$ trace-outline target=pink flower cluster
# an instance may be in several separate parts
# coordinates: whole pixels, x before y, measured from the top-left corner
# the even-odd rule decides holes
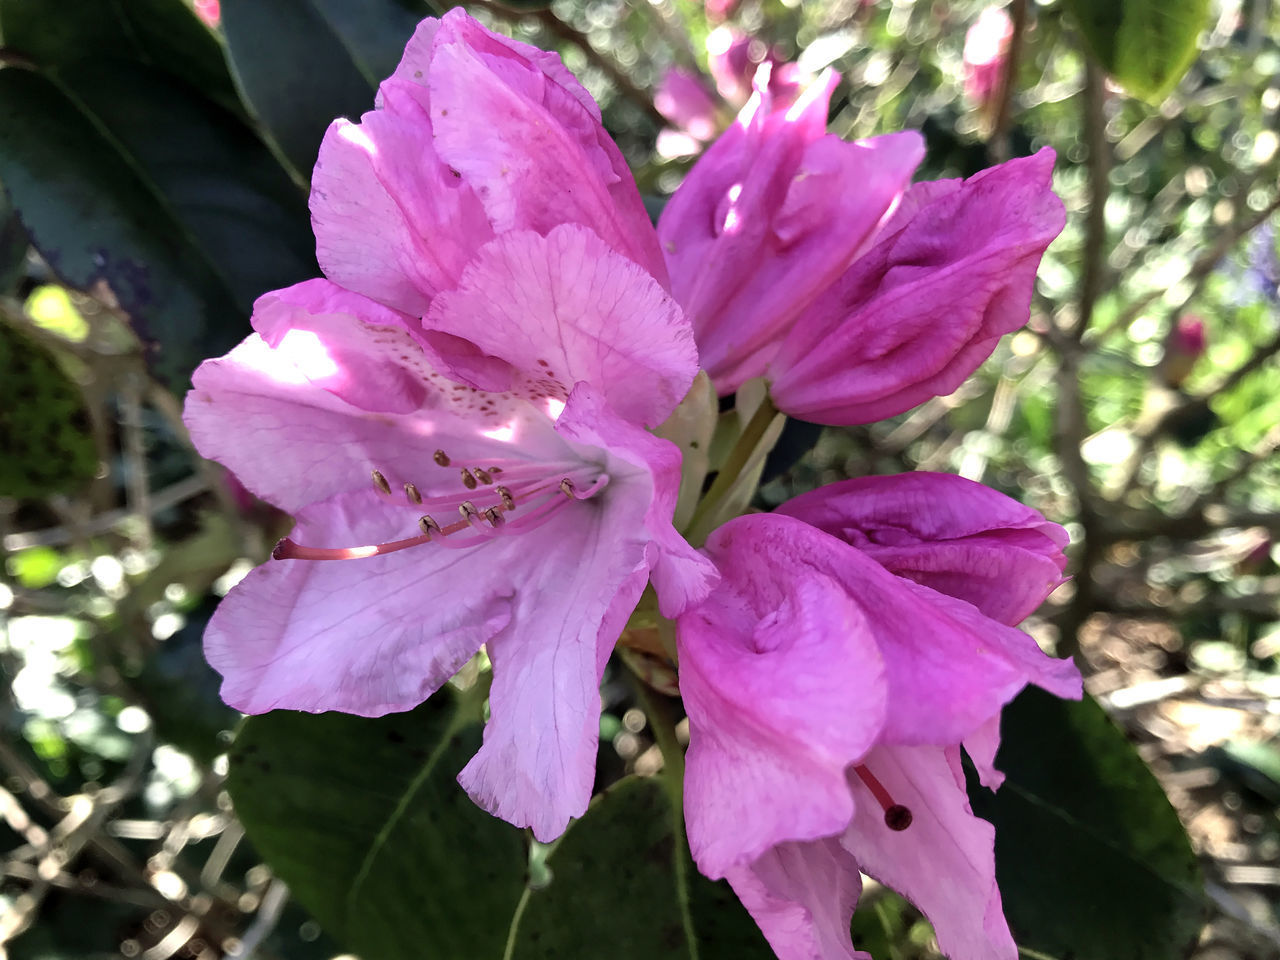
[[[854,958],[848,924],[864,871],[905,892],[934,920],[942,948],[958,960],[1016,957],[995,886],[992,827],[970,814],[959,764],[962,748],[991,785],[1001,708],[1029,682],[1066,697],[1080,694],[1074,666],[1048,657],[1016,625],[1062,580],[1064,532],[1029,509],[965,479],[925,473],[849,480],[724,524],[696,551],[672,523],[683,469],[678,447],[652,433],[683,400],[701,366],[724,395],[759,377],[782,412],[819,423],[850,424],[882,418],[954,389],[1026,315],[1036,266],[1064,216],[1049,187],[1049,150],[960,181],[909,184],[924,147],[911,132],[850,143],[824,133],[827,103],[838,78],[829,73],[785,105],[761,78],[740,117],[696,165],[654,229],[594,101],[555,56],[494,34],[456,10],[422,24],[361,122],[336,121],[322,142],[310,204],[324,277],[261,297],[246,342],[197,370],[185,417],[200,452],[227,465],[255,495],[297,517],[294,532],[220,604],[205,641],[228,703],[251,714],[280,708],[375,715],[412,708],[434,692],[484,645],[494,670],[483,746],[458,778],[479,805],[549,841],[585,810],[592,790],[602,669],[647,585],[677,629],[680,685],[691,728],[685,796],[689,843],[702,872],[731,882],[781,958]]]

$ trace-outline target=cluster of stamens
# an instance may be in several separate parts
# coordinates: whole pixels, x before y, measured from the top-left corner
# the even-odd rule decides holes
[[[430,542],[452,547],[463,546],[494,536],[498,530],[509,527],[506,515],[515,512],[518,502],[529,507],[520,520],[510,525],[510,532],[540,525],[565,502],[556,494],[561,494],[570,501],[592,498],[608,483],[608,475],[595,470],[589,484],[580,491],[572,475],[561,475],[557,481],[553,467],[564,466],[570,474],[588,473],[589,469],[580,464],[541,464],[525,461],[508,461],[505,466],[487,461],[484,466],[463,466],[458,468],[461,484],[468,491],[496,495],[496,503],[481,507],[472,498],[459,501],[456,495],[424,496],[415,482],[406,480],[402,483],[403,500],[395,493],[386,475],[377,468],[371,470],[372,485],[379,496],[399,506],[418,507],[456,507],[461,519],[442,524],[427,512],[418,517],[419,535],[373,545],[343,548],[322,548],[302,546],[287,538],[281,541],[273,552],[274,559],[303,559],[314,560],[359,559],[393,552]],[[442,450],[436,450],[432,458],[438,467],[450,468],[454,461]],[[473,531],[477,536],[448,542],[451,536],[466,531]]]

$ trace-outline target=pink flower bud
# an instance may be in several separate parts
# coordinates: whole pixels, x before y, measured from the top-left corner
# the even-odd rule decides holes
[[[1207,344],[1204,323],[1200,317],[1192,314],[1186,314],[1179,318],[1166,339],[1164,355],[1159,363],[1158,370],[1161,380],[1170,388],[1178,388],[1191,373],[1197,360],[1204,354]]]
[[[985,106],[994,98],[999,86],[1013,32],[1013,23],[1003,7],[987,7],[981,14],[976,22],[967,30],[963,56],[965,71],[964,87],[966,96],[979,107]]]

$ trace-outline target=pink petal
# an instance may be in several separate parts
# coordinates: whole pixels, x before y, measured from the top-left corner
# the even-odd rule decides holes
[[[335,710],[369,717],[410,709],[427,698],[512,619],[509,578],[492,576],[491,568],[510,559],[487,544],[464,552],[425,548],[351,561],[277,560],[256,568],[222,600],[205,633],[208,662],[223,676],[222,697],[228,704],[246,713],[261,713],[280,708],[316,712]],[[387,541],[416,534],[415,520],[402,508],[380,503],[368,489],[340,495],[302,510],[291,537],[304,544],[357,545]]]
[[[930,397],[950,394],[990,354],[1000,336],[1025,324],[1039,259],[1064,223],[1063,207],[1049,186],[1055,154],[1047,148],[1035,155],[996,166],[962,183],[925,184],[908,191],[902,205],[868,251],[798,319],[770,367],[771,393],[779,408],[796,417],[828,424],[866,423],[900,413]]]
[[[887,716],[881,739],[893,743],[958,743],[994,716],[1030,681],[1060,696],[1080,696],[1080,677],[1073,664],[1046,656],[1030,636],[988,618],[970,604],[893,575],[858,550],[808,524],[781,514],[757,514],[737,518],[719,529],[706,547],[728,582],[749,575],[771,584],[817,575],[835,582],[862,619],[862,629],[878,649],[888,687]],[[741,612],[736,630],[749,629],[750,619]],[[737,573],[739,568],[756,573]]]
[[[356,407],[377,412],[408,413],[421,407],[428,392],[423,380],[400,359],[397,350],[416,351],[411,333],[419,321],[320,278],[262,295],[255,303],[252,324],[269,347],[278,348],[288,339],[286,350],[296,357],[301,371],[315,384]]]
[[[391,80],[381,85],[380,109],[364,114],[358,125],[339,118],[326,133],[312,178],[311,209],[319,262],[327,277],[347,288],[414,315],[425,313],[433,296],[455,284],[470,256],[493,235],[478,197],[436,154],[429,112],[404,90],[404,82]]]
[[[505,233],[483,249],[465,272],[458,289],[438,297],[424,323],[433,330],[464,338],[488,355],[502,359],[524,374],[534,388],[563,399],[577,381],[591,382],[623,417],[653,426],[661,422],[682,399],[697,371],[697,355],[690,329],[679,308],[656,281],[633,262],[612,251],[598,236],[580,226],[566,224],[553,228],[545,237],[530,231]]]
[[[717,106],[698,75],[683,69],[675,68],[667,71],[654,92],[654,107],[673,125],[699,140],[705,141],[712,140],[718,131]]]
[[[595,232],[614,250],[631,259],[664,284],[667,278],[658,243],[624,158],[601,125],[599,109],[556,56],[492,33],[457,10],[445,16],[435,37],[427,71],[436,151],[479,195],[496,231],[532,230],[545,234],[561,223],[577,223]]]
[[[672,289],[694,323],[702,362],[723,395],[747,379],[761,374],[788,327],[813,298],[842,273],[900,195],[924,151],[919,136],[910,132],[851,143],[824,134],[828,101],[838,78],[828,71],[790,110],[775,110],[771,93],[762,87],[739,118],[696,165],[665,209],[658,228],[672,276]]]
[[[865,872],[910,899],[934,925],[941,951],[951,960],[1016,960],[1018,952],[1003,916],[994,863],[994,827],[971,814],[955,747],[877,747],[864,762],[897,802],[912,810],[912,824],[903,831],[891,831],[884,823],[881,809],[854,774],[849,779],[857,801],[856,813],[841,842]]]
[[[718,529],[708,541],[707,551],[725,577],[707,601],[678,619],[678,641],[681,690],[691,723],[685,785],[686,823],[691,850],[700,870],[712,878],[723,876],[735,864],[750,863],[778,842],[821,838],[843,830],[852,813],[843,771],[875,742],[884,719],[885,689],[881,660],[867,617],[839,585],[810,561],[802,531],[811,529],[789,518],[742,517]],[[838,550],[854,551],[820,532],[811,532]]]
[[[1066,532],[1034,510],[982,485],[954,475],[919,472],[890,476],[871,476],[830,484],[790,500],[775,511],[803,520],[853,545],[893,573],[971,603],[992,619],[1012,625],[1023,621],[1061,582],[1066,559],[1062,551],[1068,540]]]
[[[676,530],[672,521],[679,493],[681,474],[681,455],[678,447],[619,417],[605,404],[604,399],[586,384],[578,384],[556,426],[558,435],[580,444],[608,449],[611,457],[642,469],[626,482],[636,486],[626,495],[649,504],[643,521],[650,540],[645,552],[662,615],[673,619],[694,604],[703,600],[719,580],[719,573],[709,559],[689,545]]]
[[[600,706],[598,687],[605,663],[647,582],[650,562],[650,510],[655,481],[649,464],[631,464],[610,451],[607,466],[610,480],[597,509],[592,501],[572,505],[543,526],[514,538],[496,538],[510,552],[489,559],[489,572],[471,575],[479,582],[519,577],[509,598],[512,626],[489,641],[488,650],[494,671],[490,697],[491,720],[486,724],[483,746],[458,779],[480,806],[518,826],[530,826],[538,840],[549,841],[561,833],[570,819],[585,812],[593,784]],[[570,398],[556,428],[574,440],[616,436],[618,429],[641,431],[618,420],[589,388],[578,388]]]
[[[193,376],[194,389],[188,394],[183,418],[200,453],[229,467],[254,494],[290,513],[344,491],[370,491],[370,470],[381,469],[394,487],[411,480],[426,493],[445,479],[457,486],[458,466],[442,469],[434,462],[434,450],[443,449],[463,466],[512,456],[554,461],[572,456],[544,413],[509,396],[479,393],[430,372],[407,333],[337,314],[337,321],[317,320],[316,330],[286,331],[275,349],[254,334],[225,357],[204,362]],[[425,376],[419,382],[426,395],[419,409],[408,413],[373,411],[348,403],[325,385],[336,384],[340,393],[357,380],[346,369],[386,371],[392,359]],[[390,373],[387,390],[402,395],[409,387],[397,387],[398,374]],[[365,358],[352,362],[363,337]]]
[[[872,960],[869,954],[854,950],[850,938],[850,922],[862,889],[858,864],[834,837],[809,842],[777,844],[749,866],[734,867],[727,876],[730,883],[763,932],[780,960]]]

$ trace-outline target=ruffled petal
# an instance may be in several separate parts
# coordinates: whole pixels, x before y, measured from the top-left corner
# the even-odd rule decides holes
[[[992,619],[1011,625],[1022,622],[1062,581],[1067,533],[1036,511],[981,484],[954,475],[918,472],[898,475],[863,477],[827,485],[799,496],[777,508],[777,513],[793,516],[846,541],[894,573],[971,603]]]
[[[897,803],[905,804],[914,814],[910,827],[901,831],[889,830],[870,792],[851,774],[850,783],[857,796],[857,813],[841,841],[864,872],[909,898],[933,923],[941,951],[951,960],[1016,960],[1018,952],[1004,918],[995,875],[993,826],[972,815],[955,747],[877,747],[864,762]]]
[[[892,574],[856,548],[797,519],[779,514],[758,514],[738,518],[721,528],[708,544],[708,551],[730,583],[738,567],[750,571],[763,584],[785,583],[816,574],[835,582],[860,617],[882,660],[888,690],[887,713],[881,740],[891,743],[958,743],[989,720],[1030,681],[1060,696],[1080,696],[1080,676],[1073,663],[1046,656],[1029,635],[990,619],[970,604]],[[711,549],[719,535],[721,547]]]
[[[923,154],[923,143],[916,133],[902,133],[851,143],[824,134],[828,100],[839,77],[828,71],[788,110],[776,109],[767,87],[768,71],[763,69],[755,97],[734,125],[694,168],[666,207],[658,225],[676,294],[695,326],[702,361],[722,395],[732,391],[745,380],[760,375],[794,318],[845,269],[900,196]]]
[[[870,422],[900,413],[929,398],[951,393],[992,351],[1000,336],[1026,323],[1036,270],[1045,249],[1061,230],[1065,217],[1062,204],[1049,187],[1055,154],[1047,148],[1032,157],[1009,161],[962,183],[923,184],[908,191],[901,206],[867,252],[796,321],[777,355],[770,362],[771,395],[781,410],[804,420],[839,425]]]
[[[838,582],[808,561],[806,536],[819,537],[852,554],[852,549],[791,519],[755,516],[734,519],[711,535],[706,549],[725,577],[707,600],[679,619],[677,636],[681,690],[691,723],[685,786],[685,810],[690,848],[699,867],[707,876],[721,877],[735,864],[750,863],[778,842],[834,835],[846,825],[852,812],[843,771],[874,743],[884,723],[886,691],[880,655],[865,612],[852,602]]]
[[[592,384],[624,418],[654,426],[666,418],[687,392],[699,364],[691,330],[677,304],[656,281],[633,262],[616,253],[591,231],[577,225],[560,225],[544,236],[527,230],[503,234],[483,249],[464,273],[459,289],[439,296],[424,321],[429,329],[465,339],[490,356],[500,358],[522,373],[532,388],[564,399],[579,380]]]
[[[423,701],[460,668],[483,644],[509,624],[512,612],[510,579],[492,576],[490,568],[508,559],[488,545],[463,552],[428,547],[350,561],[274,560],[251,571],[220,603],[205,633],[206,658],[223,677],[222,698],[241,712],[256,714],[280,708],[316,712],[334,710],[370,717],[410,709]],[[299,542],[320,545],[364,545],[409,536],[416,532],[412,516],[365,491],[339,495],[301,511],[293,535]]]
[[[597,233],[612,249],[633,260],[664,284],[667,274],[655,235],[625,160],[601,124],[599,108],[556,56],[490,32],[458,10],[446,13],[436,34],[427,71],[436,151],[479,195],[496,231],[532,230],[545,234],[561,223],[577,223]]]
[[[254,334],[223,358],[204,362],[195,373],[183,417],[200,454],[223,463],[258,497],[293,514],[307,505],[345,491],[370,490],[370,470],[380,469],[395,488],[410,480],[426,493],[445,483],[458,487],[458,467],[513,457],[551,462],[573,456],[545,413],[510,396],[482,393],[449,381],[430,370],[407,332],[337,312],[316,314],[313,322],[296,311],[289,314],[296,329],[270,328],[272,336],[281,335],[275,348]],[[411,412],[397,413],[398,401],[388,410],[368,409],[345,401],[339,393],[368,402],[368,391],[377,389],[363,378],[373,371],[387,387],[387,397],[404,398],[423,392],[421,405]],[[436,450],[443,449],[459,463],[444,469],[433,458]],[[401,380],[397,365],[404,363],[416,379]]]
[[[727,879],[768,940],[780,960],[872,960],[869,954],[854,950],[850,938],[850,922],[862,889],[858,864],[835,837],[803,843],[782,843],[772,848],[750,865],[732,868]]]
[[[678,447],[621,418],[608,408],[602,396],[585,384],[579,384],[570,398],[570,405],[557,423],[559,436],[588,447],[607,448],[611,457],[642,469],[651,479],[651,487],[641,495],[649,499],[644,521],[649,539],[646,556],[662,615],[672,620],[694,604],[703,600],[719,580],[719,573],[708,558],[690,546],[672,525],[681,478],[681,455]]]
[[[453,286],[471,255],[493,235],[477,195],[436,155],[429,113],[404,88],[403,82],[392,80],[381,85],[381,108],[364,114],[359,125],[340,118],[327,130],[313,175],[310,204],[320,266],[329,279],[394,308],[420,317],[438,292]]]
[[[649,576],[647,519],[655,483],[650,470],[610,454],[606,465],[610,481],[597,498],[570,504],[545,525],[506,540],[509,552],[485,576],[492,579],[516,578],[511,604],[511,626],[488,642],[493,668],[489,719],[481,749],[458,777],[479,806],[519,826],[530,826],[538,840],[548,841],[561,834],[570,819],[585,812],[593,784],[600,709],[598,686],[604,665]],[[556,427],[574,439],[612,436],[617,423],[600,398],[584,387],[574,392]]]

